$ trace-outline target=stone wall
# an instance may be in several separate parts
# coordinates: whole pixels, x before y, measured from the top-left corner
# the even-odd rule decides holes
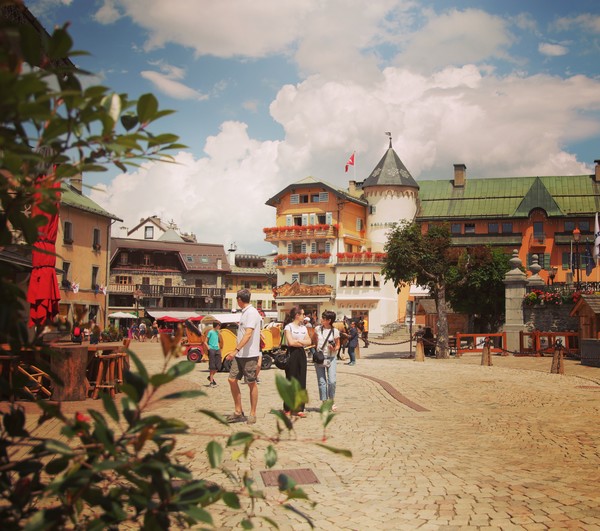
[[[524,320],[527,330],[552,331],[577,331],[579,326],[578,318],[568,316],[573,308],[573,304],[565,304],[561,305],[543,305],[523,306]]]

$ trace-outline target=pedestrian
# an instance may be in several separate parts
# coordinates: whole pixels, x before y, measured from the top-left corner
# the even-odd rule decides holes
[[[349,331],[348,329],[349,336],[347,348],[348,348],[348,353],[350,358],[350,362],[346,365],[355,366],[355,350],[358,345],[358,335],[359,337],[356,321],[351,321]]]
[[[133,339],[137,340],[136,341],[140,339],[139,332],[139,328],[137,323],[134,323],[132,326],[132,333]]]
[[[369,345],[368,336],[368,316],[361,316],[362,326],[362,338],[364,342],[364,346],[366,349]]]
[[[313,344],[304,321],[305,316],[304,311],[295,305],[290,311],[284,323],[284,331],[289,354],[290,354],[288,363],[285,369],[285,375],[288,380],[295,378],[300,384],[301,389],[306,389],[307,362],[307,356],[304,348]],[[291,412],[289,407],[284,401],[284,412],[288,415],[292,414],[305,419],[304,404],[301,405],[298,411]]]
[[[209,364],[209,374],[208,378],[210,387],[216,387],[217,383],[214,379],[214,375],[221,370],[221,363],[222,359],[221,354],[221,343],[220,328],[221,324],[217,321],[213,321],[213,328],[208,332],[207,337]]]
[[[146,325],[144,321],[142,321],[139,326],[139,332],[140,340],[141,342],[145,342],[146,338]]]
[[[315,328],[317,333],[316,342],[316,348],[322,350],[324,354],[324,360],[323,364],[315,365],[320,399],[322,401],[330,400],[332,403],[331,410],[336,412],[337,408],[334,402],[336,389],[336,355],[340,347],[340,333],[338,329],[333,327],[336,315],[335,312],[329,310],[323,312],[320,325]]]
[[[159,332],[158,324],[156,320],[155,320],[152,325],[151,336],[151,340],[149,341],[153,342],[156,340],[157,343],[159,340],[158,336]]]
[[[241,315],[237,335],[237,344],[235,349],[227,354],[226,359],[232,360],[231,368],[228,379],[234,403],[234,413],[228,417],[228,422],[241,422],[245,421],[249,424],[256,424],[256,411],[258,400],[258,387],[256,382],[260,349],[260,331],[261,317],[258,311],[250,304],[251,292],[247,289],[243,289],[237,292],[237,302],[241,310]],[[243,411],[240,387],[238,382],[242,377],[246,378],[250,396],[250,415],[246,418]]]

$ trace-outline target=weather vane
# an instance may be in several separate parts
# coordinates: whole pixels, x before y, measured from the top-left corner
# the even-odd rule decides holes
[[[392,148],[392,133],[390,132],[385,132],[385,135],[389,137],[389,147]]]

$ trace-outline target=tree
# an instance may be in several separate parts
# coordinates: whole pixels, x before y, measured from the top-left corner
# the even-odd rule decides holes
[[[246,456],[256,441],[266,441],[265,466],[272,467],[278,459],[274,445],[295,428],[283,411],[273,411],[277,424],[276,436],[240,431],[224,436],[224,446],[214,439],[205,448],[211,467],[222,471],[224,478],[238,482],[232,490],[195,477],[176,455],[176,437],[190,432],[183,420],[162,417],[149,411],[166,385],[194,369],[194,364],[176,359],[181,353],[181,329],[177,337],[161,336],[165,367],[158,374],[150,375],[135,354],[129,351],[135,369],[125,372],[119,405],[108,395],[103,396],[104,413],[93,410],[70,417],[61,412],[61,405],[39,401],[42,412],[34,429],[26,421],[24,409],[16,403],[0,416],[0,528],[10,531],[20,529],[116,529],[123,525],[148,529],[180,528],[200,523],[213,524],[207,507],[219,501],[243,514],[242,527],[251,529],[255,503],[266,495],[255,487],[248,471],[239,478],[223,465],[224,448],[242,448],[241,454]],[[87,171],[104,171],[110,163],[123,170],[141,160],[164,160],[166,151],[181,147],[175,134],[152,134],[149,126],[171,111],[159,110],[156,98],[149,93],[131,101],[126,94],[115,94],[100,85],[83,88],[80,78],[83,74],[70,61],[72,41],[65,27],[56,29],[51,36],[44,32],[21,3],[0,0],[0,219],[0,251],[6,247],[29,248],[36,241],[43,216],[29,216],[34,199],[42,211],[53,212],[55,184]],[[40,347],[24,334],[22,313],[26,306],[25,296],[10,281],[10,272],[0,264],[0,343],[10,342],[10,353],[18,356],[23,348],[47,353],[51,347]],[[277,377],[278,392],[293,411],[308,399],[297,381]],[[285,499],[284,507],[304,516],[312,527],[309,517],[287,502],[308,497],[290,479],[282,475],[279,488]],[[61,441],[40,434],[39,427],[51,419],[61,422]],[[168,393],[162,400],[190,398],[205,394],[199,390]],[[323,434],[334,416],[328,402],[321,409]],[[226,422],[219,414],[204,409],[200,412],[227,426]],[[318,444],[322,447],[349,456],[349,452]],[[14,17],[4,17],[6,9],[12,9]],[[18,17],[31,23],[14,24]],[[0,383],[3,392],[8,386],[6,380]]]
[[[494,249],[489,246],[465,249],[459,258],[458,263],[450,268],[447,277],[448,289],[447,294],[452,308],[456,311],[468,314],[474,318],[476,331],[485,332],[495,332],[503,322],[505,307],[505,291],[504,278],[506,273],[510,268],[509,260],[510,256],[500,249]]]
[[[423,233],[421,227],[413,222],[404,222],[395,226],[388,238],[385,248],[387,255],[382,272],[385,278],[392,281],[399,291],[402,287],[414,282],[420,285],[429,287],[431,296],[435,299],[438,321],[438,332],[436,348],[436,358],[449,358],[448,339],[448,327],[446,301],[447,273],[455,261],[451,247],[450,231],[446,225],[430,225],[428,231]]]

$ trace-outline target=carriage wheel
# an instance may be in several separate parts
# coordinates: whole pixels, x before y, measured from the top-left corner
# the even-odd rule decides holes
[[[270,369],[273,363],[273,358],[268,354],[263,354],[262,359],[261,368],[262,370],[266,370]]]
[[[202,353],[200,349],[198,348],[190,348],[187,353],[187,359],[193,363],[197,363],[201,361],[202,357]]]
[[[232,360],[225,359],[222,361],[221,372],[224,372],[229,373],[232,364]]]

